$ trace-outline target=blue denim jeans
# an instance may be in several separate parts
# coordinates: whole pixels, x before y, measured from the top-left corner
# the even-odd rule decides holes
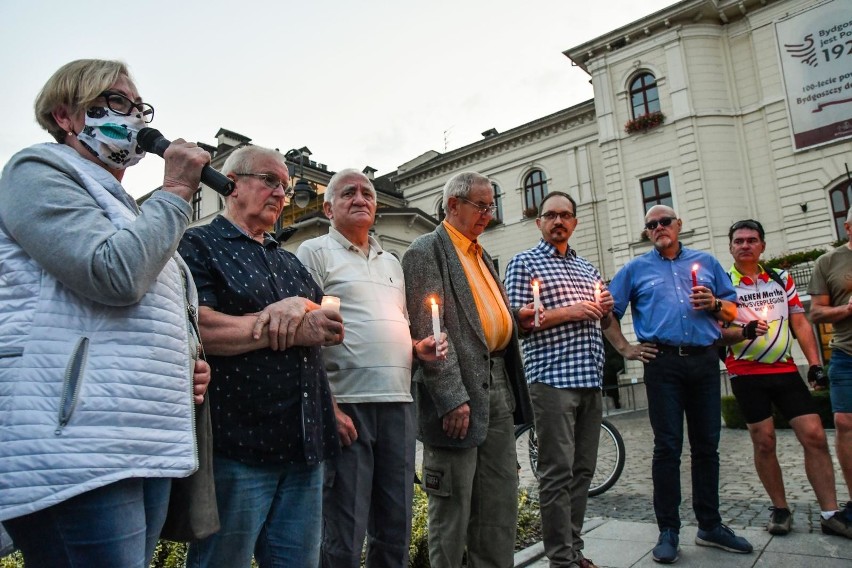
[[[678,531],[681,525],[679,511],[681,500],[680,468],[683,443],[683,421],[686,416],[691,454],[691,475],[693,494],[693,507],[700,529],[711,530],[720,524],[718,487],[719,483],[719,458],[718,451],[721,423],[719,360],[715,349],[709,349],[705,354],[685,357],[663,352],[645,366],[645,379],[650,421],[654,435],[652,474],[654,490],[654,507],[659,530],[672,529]]]
[[[19,518],[4,521],[4,525],[23,555],[27,568],[86,568],[110,567],[147,568],[150,564],[167,511],[171,480],[166,478],[156,479],[130,478],[84,493],[53,506]]]
[[[186,568],[250,568],[253,552],[260,568],[315,568],[319,565],[321,533],[323,465],[289,464],[260,465],[248,464],[214,455],[213,465],[217,499],[221,527],[220,531],[201,541],[189,544]]]
[[[830,380],[830,395],[833,413],[852,413],[852,357],[842,350],[834,348],[832,353],[828,371]]]

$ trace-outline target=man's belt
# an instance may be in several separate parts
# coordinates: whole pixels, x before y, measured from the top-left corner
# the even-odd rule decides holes
[[[683,357],[703,355],[711,350],[715,350],[716,346],[712,345],[708,346],[690,346],[682,345],[682,346],[663,344],[656,344],[658,351],[662,354],[666,354],[675,355]]]

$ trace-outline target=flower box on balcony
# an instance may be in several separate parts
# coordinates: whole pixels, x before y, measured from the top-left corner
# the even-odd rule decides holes
[[[626,123],[624,128],[626,133],[643,132],[656,127],[664,123],[665,121],[665,115],[660,111],[655,111],[639,116],[634,119],[630,120]]]

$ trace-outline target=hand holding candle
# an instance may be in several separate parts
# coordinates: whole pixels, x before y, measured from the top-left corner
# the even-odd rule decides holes
[[[433,334],[436,344],[436,356],[438,353],[438,344],[441,338],[441,332],[438,306],[434,297],[431,300],[431,310],[432,320]]]
[[[540,320],[539,313],[541,306],[540,298],[539,283],[535,280],[533,280],[532,285],[533,296],[534,312],[534,327],[540,327]]]

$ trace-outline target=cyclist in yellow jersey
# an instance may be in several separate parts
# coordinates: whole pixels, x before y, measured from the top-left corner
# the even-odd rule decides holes
[[[777,458],[771,403],[775,404],[790,424],[804,449],[806,473],[820,505],[823,533],[852,537],[852,526],[838,507],[833,467],[825,434],[816,407],[791,355],[792,339],[797,339],[810,366],[808,379],[813,387],[825,387],[825,376],[819,362],[817,343],[811,326],[806,317],[792,278],[786,271],[765,270],[760,264],[760,256],[765,250],[765,231],[760,223],[751,219],[735,222],[729,230],[730,251],[735,261],[729,272],[738,297],[738,314],[733,323],[723,329],[721,341],[727,348],[725,363],[730,374],[732,389],[747,423],[753,444],[755,465],[759,477],[772,503],[767,529],[771,534],[784,535],[791,531],[792,515],[787,504],[781,469]]]

